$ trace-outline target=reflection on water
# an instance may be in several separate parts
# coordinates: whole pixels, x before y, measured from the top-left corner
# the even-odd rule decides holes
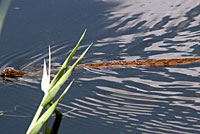
[[[199,87],[200,63],[173,67],[155,68],[132,68],[110,69],[94,70],[96,69],[76,70],[73,76],[76,81],[72,88],[59,106],[60,110],[66,115],[61,124],[60,133],[69,133],[73,134],[86,133],[95,133],[99,134],[106,133],[156,133],[160,134],[165,133],[178,133],[182,134],[195,133],[200,133],[200,91]],[[50,30],[58,28],[58,31],[54,31],[49,33],[58,43],[51,43],[53,57],[52,62],[54,68],[59,67],[72,48],[80,34],[80,28],[75,38],[71,31],[80,27],[80,25],[88,26],[88,34],[84,43],[87,44],[95,40],[96,41],[87,55],[86,63],[116,60],[157,59],[195,57],[199,57],[200,33],[200,2],[196,0],[185,1],[185,0],[168,1],[164,0],[106,0],[86,1],[80,5],[80,3],[73,1],[72,3],[60,0],[55,5],[49,9],[42,3],[36,3],[44,6],[37,7],[38,11],[44,12],[43,8],[52,15],[46,16],[50,20],[54,14],[59,13],[63,18],[50,22]],[[42,97],[42,93],[40,90],[40,83],[41,75],[21,78],[15,83],[0,83],[1,101],[6,104],[0,104],[0,111],[5,111],[10,108],[20,104],[20,108],[16,112],[17,115],[33,115]],[[0,67],[10,66],[27,71],[36,71],[41,69],[43,60],[48,54],[47,50],[49,43],[44,43],[46,38],[40,38],[40,33],[36,42],[44,40],[43,45],[35,43],[29,45],[20,50],[10,49],[14,46],[8,44],[10,52],[5,52],[0,48]],[[14,133],[10,128],[10,121],[20,129],[19,132],[24,133],[31,119],[15,119],[4,117],[5,128],[1,129],[0,133]],[[60,38],[55,38],[64,33],[62,29],[65,25],[53,25],[57,21],[66,23],[66,20],[72,20],[67,23],[72,28],[65,33],[74,39],[60,42]],[[80,10],[74,10],[72,4]],[[82,45],[81,51],[88,45]],[[21,8],[21,12],[29,11]],[[63,10],[55,11],[55,7]],[[68,16],[74,12],[75,18],[72,14],[69,19]],[[43,20],[42,26],[48,22]],[[46,37],[42,31],[41,37]],[[21,33],[23,37],[28,33]],[[42,29],[38,22],[37,26]],[[71,11],[70,14],[64,10]],[[71,5],[66,9],[66,5]],[[24,39],[25,43],[28,40]],[[70,110],[75,110],[69,113]]]
[[[151,133],[189,133],[187,132],[195,133],[199,133],[199,111],[200,109],[199,104],[200,100],[197,91],[199,91],[199,85],[198,78],[191,80],[186,80],[194,76],[186,74],[183,78],[175,78],[176,74],[171,74],[167,71],[165,71],[169,76],[167,77],[161,73],[164,69],[157,68],[157,74],[151,68],[140,71],[140,69],[125,69],[121,70],[117,70],[117,75],[113,74],[105,75],[100,74],[93,77],[79,78],[79,84],[82,85],[83,90],[78,92],[88,92],[89,89],[91,93],[86,96],[82,96],[80,100],[79,98],[73,100],[70,105],[62,104],[59,106],[64,109],[77,108],[77,110],[70,114],[70,118],[91,118],[91,116],[98,117],[108,125],[122,123],[118,126],[126,128],[119,131],[132,133],[136,131]],[[129,72],[124,78],[122,74],[125,70]]]
[[[199,22],[200,18],[199,13],[199,1],[194,0],[185,2],[184,0],[179,0],[174,2],[161,0],[152,1],[146,0],[141,1],[133,0],[115,1],[117,0],[109,0],[105,2],[112,3],[118,3],[116,7],[111,8],[106,15],[111,23],[106,28],[115,32],[111,35],[114,37],[110,37],[99,40],[97,46],[113,45],[121,45],[120,53],[127,53],[129,57],[129,55],[135,55],[147,59],[170,58],[175,58],[195,56],[199,55],[195,51],[195,49],[199,43]],[[123,59],[125,57],[120,57]]]

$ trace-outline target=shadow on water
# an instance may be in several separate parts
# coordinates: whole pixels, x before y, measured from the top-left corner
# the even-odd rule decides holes
[[[1,68],[10,67],[26,71],[36,71],[42,69],[43,58],[48,57],[48,44],[52,47],[52,58],[53,67],[59,67],[69,52],[74,46],[81,32],[84,28],[88,28],[88,33],[80,51],[84,50],[85,46],[90,42],[95,41],[94,45],[85,58],[90,60],[85,63],[119,60],[132,61],[130,60],[153,59],[163,59],[193,57],[199,57],[200,15],[200,3],[196,0],[185,1],[183,0],[170,1],[160,0],[151,1],[145,0],[108,0],[66,1],[62,0],[58,2],[53,1],[45,1],[34,3],[13,1],[6,20],[4,30],[1,37],[0,47],[0,64]],[[76,70],[72,77],[76,80],[74,85],[59,106],[64,115],[59,131],[64,134],[97,133],[97,134],[108,133],[150,133],[178,133],[182,134],[195,133],[200,133],[199,116],[200,91],[199,88],[200,63],[172,67],[156,68],[128,68],[96,70]],[[38,106],[43,95],[40,89],[41,74],[37,76],[19,78],[15,83],[0,83],[0,105],[0,111],[12,111],[8,112],[0,112],[4,114],[26,116],[26,118],[21,117],[3,116],[0,117],[0,122],[4,123],[4,127],[0,129],[0,133],[24,133],[28,126]],[[77,109],[71,112],[67,112],[73,109]],[[19,105],[18,109],[13,109]]]

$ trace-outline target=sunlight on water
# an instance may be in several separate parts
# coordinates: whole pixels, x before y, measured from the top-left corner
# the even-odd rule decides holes
[[[199,34],[198,30],[199,24],[199,1],[194,0],[185,2],[184,0],[179,0],[174,2],[162,0],[149,1],[149,0],[140,1],[134,0],[115,1],[111,0],[107,0],[103,2],[114,3],[117,5],[108,11],[107,16],[111,23],[107,28],[115,31],[113,37],[109,37],[99,40],[95,46],[102,46],[114,44],[127,44],[123,52],[130,51],[126,48],[129,44],[133,44],[128,48],[132,50],[131,56],[135,53],[133,52],[138,53],[134,46],[137,45],[136,48],[138,48],[138,45],[141,46],[145,53],[150,53],[150,55],[148,54],[149,59],[168,58],[173,58],[186,57],[184,56],[191,57],[198,56],[198,54],[193,53],[195,50],[195,45],[199,44]],[[144,40],[138,44],[137,39]],[[143,56],[142,52],[136,56]],[[119,32],[121,34],[115,34]],[[169,52],[173,50],[175,52]],[[137,42],[136,44],[133,42]]]
[[[117,0],[73,1],[62,1],[40,2],[32,4],[26,3],[22,4],[14,2],[12,8],[21,6],[20,10],[11,10],[3,33],[1,38],[0,63],[0,68],[10,67],[29,72],[34,72],[42,69],[43,65],[43,59],[48,57],[48,46],[51,45],[52,51],[52,64],[53,68],[59,68],[76,43],[83,28],[89,28],[84,42],[78,51],[82,52],[91,41],[95,43],[81,64],[119,60],[129,61],[136,60],[178,58],[199,57],[200,45],[200,2],[197,0],[177,0],[173,1],[159,0]],[[73,77],[75,81],[72,88],[63,100],[59,107],[65,116],[61,124],[60,133],[81,134],[126,133],[143,133],[150,134],[177,133],[181,134],[196,133],[200,133],[200,105],[200,86],[199,82],[200,70],[200,63],[170,67],[162,67],[140,68],[136,67],[128,68],[105,68],[98,70],[89,68],[85,68],[80,70],[75,70]],[[1,96],[1,107],[0,112],[12,109],[16,106],[20,105],[17,109],[6,114],[17,115],[32,116],[40,101],[43,95],[40,89],[41,74],[29,76],[16,79],[10,79],[15,83],[1,80],[0,86]],[[19,129],[19,134],[25,132],[31,118],[17,117],[3,115],[2,117],[5,128],[1,129],[0,133],[15,133],[15,131],[10,129],[11,123],[16,124]],[[75,60],[80,54],[78,52],[73,60]],[[28,16],[33,17],[32,22]],[[13,28],[14,25],[15,29],[9,29],[9,27]],[[37,13],[42,13],[42,17]]]

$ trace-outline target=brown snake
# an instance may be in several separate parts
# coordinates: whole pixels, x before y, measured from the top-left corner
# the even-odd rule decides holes
[[[98,69],[110,67],[113,68],[130,67],[164,67],[180,65],[193,63],[198,62],[200,62],[200,58],[184,58],[180,59],[167,59],[149,60],[145,60],[127,61],[114,61],[98,63],[85,64],[81,64],[76,67],[76,68],[81,69],[87,67],[87,68]],[[12,77],[10,78],[22,77],[26,75],[37,75],[42,73],[42,70],[34,72],[25,72],[18,70],[16,70],[12,68],[7,68],[2,71],[0,76],[3,77]],[[55,72],[59,70],[59,68],[55,69],[52,69],[52,72]]]

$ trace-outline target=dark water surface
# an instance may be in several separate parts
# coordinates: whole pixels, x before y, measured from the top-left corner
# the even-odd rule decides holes
[[[49,44],[52,47],[53,67],[59,67],[75,45],[84,29],[87,28],[88,32],[77,55],[85,49],[88,44],[94,42],[93,46],[84,59],[84,63],[100,62],[104,61],[121,60],[127,61],[132,60],[196,57],[200,57],[200,0],[177,0],[173,1],[169,0],[81,0],[58,0],[45,0],[41,1],[13,0],[8,12],[0,39],[0,68],[13,67],[17,69],[28,71],[34,71],[42,69],[43,58],[47,58]],[[70,79],[75,78],[76,81],[59,106],[63,114],[75,108],[76,110],[68,114],[63,118],[60,129],[60,134],[124,134],[131,133],[156,134],[171,133],[186,134],[191,133],[196,134],[200,133],[200,63],[173,67],[153,68],[130,68],[95,70],[76,70]],[[4,114],[0,118],[0,134],[25,133],[42,98],[43,94],[40,88],[41,75],[36,76],[26,77],[18,80],[14,83],[1,81],[0,86],[0,112]]]

